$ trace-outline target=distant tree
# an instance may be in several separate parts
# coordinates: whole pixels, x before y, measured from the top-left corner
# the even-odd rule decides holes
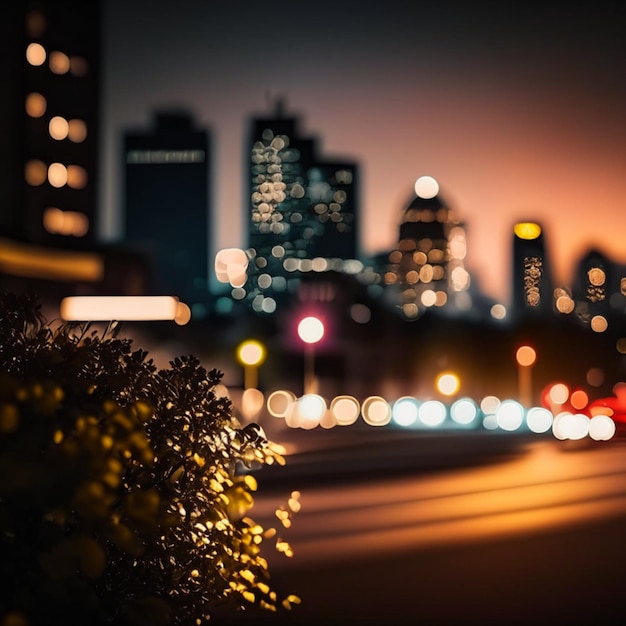
[[[255,607],[277,610],[300,601],[296,596],[279,597],[270,586],[268,564],[261,552],[264,539],[274,536],[277,550],[290,554],[290,548],[273,530],[260,527],[249,515],[257,483],[251,470],[266,464],[285,464],[278,446],[269,441],[256,423],[242,427],[233,416],[230,400],[215,393],[222,374],[205,370],[194,356],[176,358],[167,369],[157,370],[145,351],[132,349],[132,340],[119,338],[119,327],[98,332],[88,324],[48,323],[34,297],[0,293],[0,623],[4,626],[55,624],[164,626],[168,624],[203,624],[216,608],[238,610]]]

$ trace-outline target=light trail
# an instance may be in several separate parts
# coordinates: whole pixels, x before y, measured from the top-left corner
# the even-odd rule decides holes
[[[387,554],[446,545],[455,545],[539,532],[626,514],[626,457],[623,446],[563,452],[557,442],[538,442],[531,445],[526,455],[517,459],[488,466],[414,477],[381,478],[375,482],[302,489],[302,510],[295,516],[291,529],[285,532],[300,565],[339,562],[353,562],[380,554]],[[255,518],[269,514],[270,503],[255,503]],[[278,560],[272,567],[289,567],[288,563]]]

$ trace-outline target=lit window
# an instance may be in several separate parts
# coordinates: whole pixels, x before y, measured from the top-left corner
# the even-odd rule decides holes
[[[75,76],[80,77],[85,76],[88,72],[88,62],[83,57],[77,56],[71,56],[69,62],[70,63],[69,68],[70,72]]]
[[[26,58],[29,64],[36,66],[42,66],[46,59],[46,50],[41,44],[37,43],[32,43],[28,45],[26,52]]]
[[[48,180],[50,184],[54,187],[58,188],[63,187],[67,183],[68,177],[68,173],[66,167],[60,163],[52,163],[48,168]]]
[[[52,138],[56,140],[61,140],[65,139],[68,135],[69,129],[69,125],[66,119],[60,116],[56,116],[50,119],[49,126],[49,133]]]
[[[49,64],[50,70],[54,73],[60,75],[65,74],[69,71],[70,67],[70,59],[65,53],[57,51],[53,51],[50,55]]]
[[[26,13],[26,28],[28,36],[34,38],[41,37],[46,28],[46,17],[39,11],[33,10]]]
[[[70,140],[75,143],[81,143],[86,139],[87,135],[87,125],[83,120],[79,119],[70,119],[68,125],[68,136]]]
[[[47,105],[46,97],[39,93],[34,92],[27,95],[25,104],[26,112],[30,117],[37,118],[42,117],[46,111]]]
[[[87,184],[87,174],[86,170],[82,167],[77,165],[69,165],[67,168],[67,185],[74,189],[80,189],[84,188]]]
[[[25,178],[27,183],[32,186],[37,186],[42,184],[46,181],[47,169],[45,163],[39,160],[33,160],[26,162],[25,173]]]
[[[57,234],[69,236],[81,237],[88,233],[89,226],[89,221],[86,215],[82,213],[74,211],[63,211],[55,207],[48,207],[45,211],[43,217],[44,228],[52,234]]]

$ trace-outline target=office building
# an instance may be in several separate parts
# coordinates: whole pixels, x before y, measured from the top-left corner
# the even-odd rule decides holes
[[[253,119],[247,145],[245,171],[250,172],[246,200],[249,266],[246,284],[234,291],[233,297],[249,300],[257,312],[274,312],[279,301],[287,299],[297,291],[303,274],[335,272],[353,274],[362,267],[357,258],[358,166],[354,163],[320,158],[314,138],[302,136],[297,118],[285,116],[282,103],[278,101],[274,117]]]
[[[406,319],[416,319],[428,309],[451,313],[465,312],[471,307],[470,276],[464,264],[467,252],[465,227],[456,217],[439,193],[439,184],[431,177],[425,176],[418,179],[415,184],[415,192],[402,214],[397,248],[389,254],[387,270],[384,276],[384,283],[395,295],[392,301]]]
[[[194,318],[202,317],[209,305],[208,273],[209,269],[209,221],[210,211],[208,203],[209,143],[208,131],[194,127],[192,119],[186,112],[157,113],[154,128],[128,131],[124,135],[124,162],[125,244],[144,255],[150,268],[149,293],[174,295],[191,307]]]

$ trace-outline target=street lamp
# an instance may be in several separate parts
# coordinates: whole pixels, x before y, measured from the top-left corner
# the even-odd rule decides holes
[[[314,316],[309,316],[304,318],[299,322],[297,330],[299,337],[304,343],[304,394],[317,393],[317,381],[315,377],[314,366],[314,347],[322,338],[324,334],[324,326],[321,320]]]
[[[531,371],[536,359],[536,352],[531,346],[523,345],[516,350],[516,360],[518,367],[518,383],[519,401],[524,407],[529,408],[532,403],[532,384]]]
[[[244,368],[244,389],[255,388],[258,386],[258,369],[265,359],[266,353],[265,347],[259,341],[253,340],[245,340],[237,347],[237,358]]]

